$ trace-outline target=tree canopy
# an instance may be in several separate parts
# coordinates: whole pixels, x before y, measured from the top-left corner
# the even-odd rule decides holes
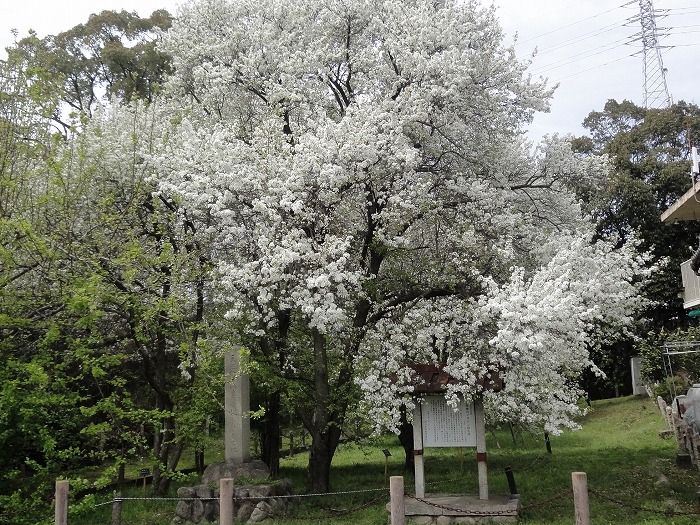
[[[531,80],[511,49],[504,46],[494,10],[481,8],[477,2],[387,1],[363,3],[324,0],[272,2],[206,0],[184,6],[165,39],[163,50],[173,57],[175,73],[165,86],[163,101],[177,114],[160,151],[152,156],[162,190],[175,193],[199,220],[210,220],[218,267],[221,299],[238,325],[240,337],[285,385],[285,392],[313,438],[310,466],[310,488],[327,489],[330,463],[349,403],[359,385],[377,423],[396,428],[399,404],[410,403],[410,385],[389,382],[390,373],[406,378],[411,362],[435,362],[468,385],[451,394],[475,395],[474,379],[494,367],[504,370],[508,387],[489,403],[495,418],[499,407],[510,407],[508,418],[554,431],[573,424],[579,391],[570,382],[590,363],[588,352],[602,332],[612,334],[628,325],[637,303],[634,279],[644,266],[632,250],[601,241],[592,245],[592,228],[577,206],[573,187],[605,178],[608,169],[603,159],[573,154],[566,142],[553,138],[531,157],[520,136],[535,111],[545,109],[551,92],[544,83]]]

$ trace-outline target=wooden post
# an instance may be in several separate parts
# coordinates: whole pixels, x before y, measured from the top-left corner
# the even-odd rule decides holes
[[[234,479],[228,478],[224,478],[220,480],[220,499],[219,503],[220,507],[220,525],[232,525],[234,517],[233,512],[234,484]]]
[[[121,492],[116,492],[114,495],[112,509],[112,525],[121,525]]]
[[[405,514],[404,491],[404,480],[402,476],[392,476],[390,479],[390,525],[405,525]]]
[[[55,525],[67,525],[68,507],[69,481],[65,480],[57,480],[55,484]]]
[[[424,455],[422,421],[422,406],[419,399],[417,399],[413,418],[414,462],[415,494],[419,498],[425,498],[424,460]]]
[[[479,490],[479,500],[488,500],[489,494],[486,443],[485,417],[482,396],[478,395],[474,401],[474,405],[476,425],[476,446]]]
[[[572,484],[573,490],[576,525],[590,525],[590,518],[589,503],[587,483],[587,476],[585,472],[574,472],[572,475]]]

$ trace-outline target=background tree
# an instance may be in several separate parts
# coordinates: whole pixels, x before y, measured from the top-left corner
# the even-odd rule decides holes
[[[0,460],[0,520],[9,523],[26,523],[30,514],[41,515],[45,494],[50,491],[55,469],[76,460],[76,436],[80,429],[78,405],[80,393],[71,386],[68,367],[64,364],[60,354],[53,351],[51,340],[52,319],[65,309],[61,296],[63,282],[55,246],[49,241],[51,208],[44,200],[55,163],[54,156],[56,142],[51,130],[50,120],[57,101],[50,89],[53,79],[46,71],[31,64],[22,53],[9,48],[7,61],[0,61],[0,411],[0,445],[5,452]]]
[[[697,245],[700,228],[695,221],[685,221],[670,225],[660,222],[660,215],[690,188],[690,149],[700,135],[700,108],[681,101],[666,109],[644,109],[628,101],[618,102],[610,99],[601,112],[590,112],[583,125],[590,130],[590,137],[579,137],[575,142],[576,148],[589,154],[608,154],[612,164],[611,174],[606,184],[593,193],[583,194],[595,218],[599,235],[617,235],[621,243],[633,236],[639,239],[639,249],[653,254],[650,263],[659,265],[643,290],[644,296],[651,300],[638,324],[638,334],[643,337],[648,333],[688,326],[689,320],[685,314],[678,294],[681,289],[680,264],[690,258]],[[607,359],[611,352],[602,352],[595,360],[609,376],[603,381],[590,378],[589,387],[597,397],[607,397],[630,388],[628,359],[637,352],[632,343],[617,347],[617,355],[626,359]]]
[[[69,331],[65,334],[72,342],[81,341],[94,354],[118,355],[118,383],[123,383],[129,369],[138,371],[139,381],[129,381],[130,402],[149,419],[139,422],[146,425],[154,456],[154,493],[165,493],[186,442],[184,436],[189,422],[202,431],[206,419],[216,407],[212,406],[195,416],[194,412],[198,405],[195,395],[202,392],[196,385],[200,351],[206,343],[203,334],[207,333],[205,295],[209,271],[208,254],[195,236],[197,226],[171,197],[157,192],[150,179],[151,167],[142,154],[155,146],[157,114],[141,101],[128,106],[116,106],[112,111],[95,113],[82,132],[69,140],[64,151],[63,170],[56,177],[55,199],[64,206],[53,230],[61,233],[63,254],[71,269],[74,285],[85,289],[82,294],[76,289],[72,296],[92,298],[84,307],[87,318],[80,335]],[[116,395],[125,384],[105,385],[103,391]]]
[[[41,505],[56,473],[90,462],[113,460],[118,464],[150,447],[154,455],[155,492],[164,493],[186,443],[201,446],[204,423],[219,407],[209,388],[218,385],[211,375],[201,379],[194,370],[216,368],[214,361],[199,356],[202,348],[212,346],[204,338],[204,289],[208,268],[207,257],[192,238],[193,225],[167,196],[152,194],[153,186],[145,180],[149,168],[135,152],[149,149],[148,112],[138,104],[120,113],[122,120],[94,108],[101,90],[121,99],[152,98],[169,62],[154,49],[155,26],[167,27],[168,14],[160,11],[144,22],[131,14],[104,12],[91,18],[89,24],[41,41],[33,34],[8,50],[8,60],[2,63],[0,146],[2,214],[0,218],[2,373],[3,415],[0,432],[7,455],[3,456],[3,510],[13,524],[29,519],[26,510]],[[66,103],[80,112],[82,126],[77,134],[67,134],[70,123],[61,116]],[[69,59],[70,50],[84,54]],[[59,123],[60,136],[50,122]]]
[[[40,40],[33,34],[19,41],[15,50],[24,52],[27,60],[32,66],[41,68],[59,80],[55,87],[63,105],[56,107],[53,117],[66,133],[81,117],[90,116],[97,106],[107,102],[114,97],[122,101],[136,99],[152,101],[165,77],[171,71],[170,58],[155,48],[161,32],[168,29],[172,21],[170,14],[164,10],[154,11],[149,18],[140,18],[137,14],[123,11],[105,11],[91,15],[87,23],[78,25],[57,35],[50,35]]]
[[[583,123],[591,132],[591,140],[587,145],[585,139],[576,143],[588,152],[609,155],[613,167],[610,179],[604,188],[589,201],[601,234],[617,234],[621,243],[634,234],[640,241],[640,248],[653,254],[654,262],[668,261],[653,277],[647,285],[647,296],[655,301],[646,313],[651,329],[670,328],[688,323],[677,292],[681,289],[679,264],[688,259],[697,244],[698,226],[693,220],[670,225],[660,222],[660,215],[690,188],[690,148],[694,143],[694,137],[700,137],[700,109],[695,105],[680,101],[667,109],[643,109],[628,101],[618,102],[610,99],[602,112],[592,112]]]

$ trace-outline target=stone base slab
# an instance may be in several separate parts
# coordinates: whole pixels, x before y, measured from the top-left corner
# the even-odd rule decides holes
[[[427,494],[424,498],[417,499],[409,494],[404,497],[405,514],[408,522],[417,525],[481,524],[506,523],[516,523],[521,509],[520,501],[518,495],[491,495],[488,500],[480,500],[476,495]],[[387,511],[390,511],[390,505],[387,505]]]

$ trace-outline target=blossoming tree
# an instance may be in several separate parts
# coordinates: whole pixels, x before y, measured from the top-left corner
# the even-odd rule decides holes
[[[378,424],[395,428],[399,406],[411,392],[409,384],[388,382],[387,376],[416,361],[443,363],[453,375],[468,382],[490,365],[506,369],[508,386],[492,409],[518,410],[525,421],[552,429],[571,424],[577,392],[569,379],[590,363],[586,352],[598,327],[612,332],[627,322],[639,260],[604,243],[591,244],[590,228],[573,199],[573,187],[597,182],[606,172],[604,159],[576,158],[564,140],[552,139],[531,155],[521,140],[522,128],[537,110],[545,110],[552,90],[527,75],[527,66],[506,46],[493,9],[483,9],[476,1],[200,0],[182,6],[162,49],[172,55],[176,72],[165,88],[165,100],[175,115],[164,131],[167,138],[154,158],[163,191],[175,192],[186,206],[211,226],[202,233],[215,238],[222,299],[257,361],[279,379],[274,394],[293,397],[294,409],[312,436],[308,488],[328,489],[331,462],[347,410],[359,386]]]

